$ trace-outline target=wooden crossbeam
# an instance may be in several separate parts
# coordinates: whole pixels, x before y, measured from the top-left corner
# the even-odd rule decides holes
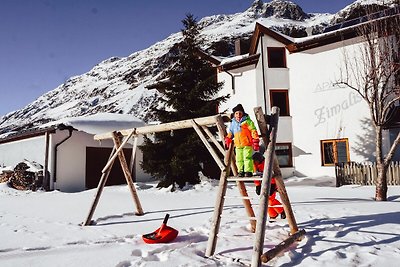
[[[247,182],[262,181],[262,177],[230,177],[226,180],[231,181],[238,181]]]
[[[198,126],[205,126],[214,125],[218,117],[229,118],[229,114],[221,114],[217,115],[205,117],[193,119],[184,120],[161,124],[155,125],[151,125],[130,129],[118,130],[124,136],[128,136],[134,130],[135,135],[152,133],[169,131],[183,129],[188,128],[192,128],[192,120],[194,120]],[[107,132],[109,133],[98,134],[93,137],[96,140],[112,139],[112,132]]]

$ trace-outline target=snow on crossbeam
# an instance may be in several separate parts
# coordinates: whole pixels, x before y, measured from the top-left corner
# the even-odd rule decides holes
[[[216,120],[220,116],[225,120],[230,118],[228,114],[220,114],[218,115],[199,118],[178,121],[160,124],[154,125],[150,125],[131,129],[127,129],[119,130],[120,134],[124,136],[129,136],[133,131],[133,135],[146,134],[151,133],[168,131],[181,129],[188,128],[193,128],[192,120],[194,120],[198,126],[202,126],[215,125]],[[108,132],[106,133],[94,135],[94,139],[97,140],[111,139],[113,135],[112,136],[112,132]]]

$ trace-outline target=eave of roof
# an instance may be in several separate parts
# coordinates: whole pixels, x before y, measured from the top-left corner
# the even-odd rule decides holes
[[[292,39],[270,29],[257,22],[251,40],[249,52],[249,57],[245,59],[241,59],[224,64],[218,67],[219,69],[226,70],[233,69],[252,64],[256,64],[259,59],[257,55],[257,61],[253,58],[250,58],[256,53],[259,40],[262,35],[266,35],[271,37],[285,45],[285,46],[290,53],[294,53],[304,51],[315,48],[338,42],[354,38],[358,36],[356,29],[360,24],[340,29],[335,31],[323,33],[318,35],[301,38]],[[388,16],[377,18],[380,20],[387,20],[395,16],[399,16],[400,8],[396,6],[395,8],[391,8]],[[372,21],[368,21],[364,23],[369,23]]]
[[[309,39],[304,41],[296,42],[290,44],[286,46],[286,47],[290,53],[294,53],[303,51],[323,46],[341,41],[342,41],[354,38],[358,36],[357,33],[354,28],[348,28],[340,31],[336,31],[331,33],[322,35],[320,36],[316,35],[315,38]]]
[[[43,135],[46,133],[53,133],[58,129],[62,129],[71,128],[73,127],[62,125],[64,124],[59,124],[61,125],[53,125],[48,127],[40,128],[36,128],[28,130],[18,132],[5,136],[7,137],[0,138],[0,144],[2,144],[17,141],[35,137]]]
[[[238,68],[257,64],[260,54],[255,54],[250,56],[242,58],[238,60],[226,63],[219,66],[218,65],[218,70],[221,71],[227,71],[232,69],[236,69]]]
[[[257,22],[255,28],[251,41],[250,45],[249,54],[251,55],[255,54],[257,49],[258,41],[262,34],[264,34],[270,36],[280,42],[286,45],[292,44],[294,42],[293,41],[274,31],[268,28]]]
[[[393,18],[400,15],[400,7],[393,7],[380,12],[386,12],[384,17],[379,17],[357,24],[345,28],[341,28],[335,31],[323,33],[318,35],[308,37],[300,38],[296,40],[291,44],[287,45],[288,52],[294,53],[303,51],[326,45],[354,38],[358,36],[357,28],[362,25],[378,21],[389,21]],[[361,18],[358,19],[362,22]]]

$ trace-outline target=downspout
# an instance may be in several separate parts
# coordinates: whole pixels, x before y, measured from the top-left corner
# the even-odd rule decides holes
[[[266,99],[266,93],[265,76],[265,72],[264,67],[265,69],[264,62],[264,52],[263,41],[263,37],[262,35],[260,39],[261,41],[261,53],[262,75],[262,79],[263,91],[264,109],[265,114],[268,114]]]
[[[66,141],[72,136],[72,131],[73,133],[74,128],[69,126],[60,125],[58,129],[61,130],[65,130],[66,128],[69,132],[68,136],[61,141],[55,145],[54,160],[54,164],[53,168],[54,172],[53,183],[57,181],[57,163],[58,147]]]
[[[49,153],[50,145],[49,147],[50,141],[50,131],[47,131],[45,134],[45,158],[44,165],[43,182],[43,186],[45,190],[45,191],[49,191],[51,188],[50,181],[50,177],[48,169],[49,165]]]
[[[224,72],[231,76],[232,89],[233,93],[234,95],[235,93],[235,81],[234,77],[235,79],[234,75],[227,71],[223,70]]]

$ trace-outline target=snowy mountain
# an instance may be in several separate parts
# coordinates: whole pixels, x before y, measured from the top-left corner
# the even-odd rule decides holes
[[[17,131],[37,126],[47,122],[67,117],[88,115],[103,112],[130,114],[138,118],[148,121],[149,109],[152,104],[158,101],[159,94],[157,90],[146,88],[164,77],[165,71],[171,64],[171,56],[175,53],[176,45],[182,38],[181,33],[174,33],[164,40],[156,43],[148,48],[134,53],[125,58],[112,57],[98,64],[88,72],[71,78],[53,90],[41,96],[36,100],[20,110],[11,112],[0,118],[0,134],[12,131]],[[355,14],[360,14],[361,7],[372,2],[383,2],[378,0],[359,0],[335,14],[307,14],[295,3],[283,0],[276,0],[266,3],[260,0],[255,0],[251,6],[243,12],[229,15],[217,15],[203,18],[199,22],[205,42],[204,50],[213,55],[221,57],[226,57],[234,53],[234,42],[237,38],[241,38],[244,51],[249,46],[250,38],[256,22],[261,22],[272,29],[293,37],[305,37],[308,33],[313,34],[321,33],[326,26],[354,18]]]

